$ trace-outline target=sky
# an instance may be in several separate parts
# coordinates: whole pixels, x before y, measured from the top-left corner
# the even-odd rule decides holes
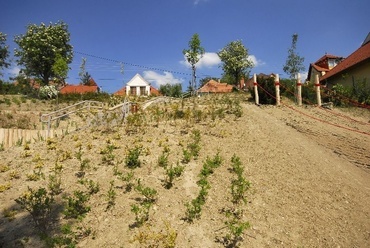
[[[291,46],[293,34],[298,34],[297,53],[304,58],[305,69],[302,78],[306,76],[310,64],[316,61],[326,53],[346,57],[360,47],[370,30],[370,0],[365,0],[228,0],[72,0],[0,0],[0,32],[6,33],[12,67],[3,70],[3,79],[8,80],[20,71],[12,52],[17,46],[13,41],[15,35],[25,34],[29,24],[54,23],[61,21],[67,23],[74,52],[74,58],[66,81],[70,84],[80,84],[79,74],[82,59],[86,57],[86,70],[103,90],[111,94],[126,85],[137,72],[155,87],[168,83],[181,83],[185,92],[191,79],[191,70],[184,57],[182,51],[188,48],[191,37],[197,33],[206,52],[197,65],[197,79],[208,77],[220,78],[223,73],[220,60],[217,53],[230,42],[240,40],[248,50],[251,59],[254,63],[251,73],[279,74],[281,79],[289,77],[282,70],[288,55],[288,50]]]

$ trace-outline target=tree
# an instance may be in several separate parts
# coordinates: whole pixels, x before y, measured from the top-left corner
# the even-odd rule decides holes
[[[59,54],[57,54],[55,61],[55,62],[52,67],[52,70],[55,76],[54,81],[63,85],[64,87],[65,83],[65,79],[67,78],[69,68],[67,62],[65,58],[64,58]]]
[[[289,75],[291,79],[296,79],[298,73],[304,70],[305,68],[303,64],[304,60],[304,58],[300,56],[296,52],[296,46],[298,38],[298,34],[293,34],[292,37],[292,44],[288,51],[288,56],[285,64],[283,68],[284,72],[288,74]]]
[[[223,64],[221,66],[224,72],[224,76],[228,75],[233,78],[233,85],[237,85],[242,77],[248,77],[250,70],[254,65],[252,61],[249,58],[248,51],[239,39],[238,41],[233,41],[226,45],[218,54]]]
[[[159,90],[160,93],[165,96],[178,97],[180,97],[182,93],[182,87],[180,83],[176,84],[172,84],[168,83],[166,84],[160,85]]]
[[[0,69],[4,68],[8,68],[10,64],[7,61],[7,59],[9,56],[8,46],[5,45],[6,39],[6,34],[3,34],[1,31],[0,33]],[[0,70],[0,75],[2,75],[1,71]]]
[[[188,62],[191,66],[192,70],[192,79],[189,87],[192,91],[192,94],[195,95],[196,85],[196,65],[197,63],[202,57],[205,52],[205,48],[201,47],[201,42],[197,33],[195,33],[189,42],[189,49],[184,49],[183,52]]]
[[[26,67],[23,70],[27,76],[33,76],[42,80],[42,85],[48,85],[50,79],[61,75],[56,75],[55,67],[53,71],[54,64],[60,62],[62,58],[68,65],[72,62],[73,56],[73,47],[69,44],[70,40],[70,34],[68,31],[68,26],[63,22],[57,22],[59,23],[46,25],[42,22],[40,26],[33,24],[28,25],[26,34],[16,36],[14,40],[19,47],[18,49],[15,49],[15,56],[19,58],[17,61],[18,65]]]

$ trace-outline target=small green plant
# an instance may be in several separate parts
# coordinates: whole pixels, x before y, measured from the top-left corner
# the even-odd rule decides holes
[[[142,186],[140,178],[139,180],[138,178],[137,185],[135,188],[136,191],[140,193],[144,196],[144,202],[148,202],[153,203],[156,201],[157,193],[158,192],[154,189],[149,187]]]
[[[42,237],[45,242],[47,247],[71,247],[71,248],[76,246],[78,242],[77,241],[77,234],[72,230],[72,226],[69,224],[65,224],[61,226],[60,230],[61,234],[59,235],[55,235],[52,237],[50,237],[46,235]]]
[[[133,238],[130,242],[133,242],[138,241],[141,246],[146,247],[155,247],[174,248],[176,245],[177,231],[172,228],[168,222],[165,222],[165,230],[163,230],[163,229],[158,232],[152,231],[148,225],[147,229],[142,231],[140,229],[138,232]]]
[[[0,168],[0,172],[2,173],[7,171],[11,169],[10,168],[8,165],[1,165]]]
[[[63,213],[67,218],[75,218],[80,219],[84,218],[86,214],[90,211],[90,206],[85,205],[89,199],[89,195],[79,190],[77,190],[73,192],[73,196],[66,197],[67,201]]]
[[[78,182],[87,187],[89,195],[92,195],[98,193],[100,190],[100,186],[98,182],[94,182],[93,180],[89,179],[82,179],[78,181]]]
[[[249,228],[250,228],[250,223],[242,220],[243,214],[243,210],[237,209],[223,209],[222,211],[225,215],[227,219],[224,223],[225,223],[226,229],[226,233],[223,237],[219,238],[216,238],[217,242],[223,243],[222,244],[226,247],[239,247],[242,240],[242,236],[245,230]]]
[[[163,151],[161,155],[159,156],[158,161],[158,166],[165,168],[167,168],[168,164],[168,160],[169,152]]]
[[[139,157],[141,153],[142,149],[140,146],[136,146],[133,148],[128,150],[128,154],[126,155],[125,162],[126,166],[131,169],[137,168],[141,166],[141,162],[139,158]]]
[[[236,175],[236,179],[231,180],[231,188],[232,202],[235,204],[239,204],[241,201],[245,203],[247,202],[247,200],[245,196],[246,193],[250,187],[250,182],[243,177],[244,168],[243,168],[239,157],[238,157],[234,154],[232,158],[231,157],[232,166],[232,170]]]
[[[57,195],[61,193],[62,192],[61,183],[61,178],[63,165],[59,164],[56,162],[54,167],[52,171],[49,175],[49,179],[48,186],[51,195]]]
[[[19,171],[18,170],[14,170],[10,172],[9,176],[10,180],[17,179],[19,179],[21,177]]]
[[[182,162],[185,164],[189,163],[191,160],[191,152],[187,149],[183,149],[183,157]]]
[[[110,183],[110,187],[107,194],[107,200],[108,202],[106,210],[107,208],[107,210],[113,207],[115,204],[116,193],[114,189],[114,183],[113,179]]]
[[[15,218],[16,213],[17,215],[17,211],[10,208],[4,208],[2,212],[4,217],[8,219],[9,222],[13,221]]]
[[[45,188],[40,188],[34,191],[32,188],[28,188],[28,190],[21,196],[14,200],[23,208],[27,210],[31,215],[37,227],[42,231],[46,231],[48,225],[50,213],[51,213],[52,205],[54,202],[54,198],[49,194]]]
[[[179,165],[179,163],[178,162],[176,166],[172,166],[172,165],[168,168],[166,170],[166,174],[165,187],[168,189],[172,187],[174,179],[180,177],[184,170],[184,167]]]
[[[5,191],[11,188],[11,184],[10,183],[6,183],[4,184],[0,184],[0,193]]]
[[[139,204],[132,204],[131,207],[131,212],[135,214],[135,222],[134,226],[138,226],[139,227],[143,225],[149,218],[149,214],[152,203],[148,202],[142,202]]]
[[[123,174],[119,176],[119,180],[120,179],[126,183],[125,190],[126,192],[130,192],[134,186],[134,180],[133,182],[134,177],[134,173],[132,171],[125,174],[125,175]]]

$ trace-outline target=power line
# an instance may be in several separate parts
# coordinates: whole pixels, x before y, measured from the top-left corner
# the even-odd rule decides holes
[[[167,70],[151,67],[144,66],[127,62],[120,61],[113,59],[103,57],[86,53],[77,51],[73,51],[76,53],[81,55],[99,59],[115,63],[117,63],[132,66],[144,69],[156,71],[167,72],[174,74],[184,75],[188,76],[192,76],[191,75],[190,73],[179,72],[177,71]]]

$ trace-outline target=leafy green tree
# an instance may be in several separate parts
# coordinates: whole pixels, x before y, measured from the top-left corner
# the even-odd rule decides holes
[[[192,70],[192,80],[189,88],[192,90],[193,95],[195,95],[196,85],[196,65],[197,63],[201,58],[205,52],[205,49],[201,46],[201,42],[198,34],[196,33],[195,33],[189,42],[189,49],[184,49],[183,52],[188,62],[191,66]]]
[[[65,85],[65,80],[67,77],[69,68],[67,62],[65,58],[64,58],[59,54],[57,54],[56,57],[55,62],[52,67],[52,71],[53,71],[55,77],[54,80],[58,83]]]
[[[0,33],[0,69],[4,68],[8,68],[10,64],[7,61],[7,59],[9,56],[8,46],[5,45],[6,39],[6,34],[3,34],[1,31]],[[1,72],[0,70],[0,75],[4,75]]]
[[[233,85],[237,85],[242,77],[248,77],[250,70],[254,65],[252,61],[249,58],[248,49],[244,46],[240,40],[236,40],[238,41],[233,41],[227,44],[218,54],[222,62],[222,68],[224,72],[224,76],[227,75],[231,76],[233,79]]]
[[[174,84],[166,83],[168,84],[160,85],[159,90],[159,91],[162,95],[174,97],[180,97],[182,93],[182,88],[181,84]]]
[[[288,74],[292,80],[296,78],[298,73],[304,70],[305,68],[303,64],[304,60],[304,57],[299,56],[299,55],[296,51],[296,47],[298,39],[298,34],[293,34],[292,37],[292,44],[288,51],[288,56],[285,64],[283,68],[284,72]]]
[[[42,85],[47,85],[50,79],[61,75],[56,75],[55,67],[53,71],[54,64],[59,60],[62,59],[68,64],[72,63],[73,55],[73,47],[69,44],[70,40],[70,35],[67,24],[60,21],[59,23],[46,25],[42,22],[40,26],[33,24],[28,25],[26,34],[15,36],[14,42],[20,47],[15,50],[15,56],[19,58],[17,61],[19,65],[24,66],[23,72],[28,76],[33,76],[42,80]]]

